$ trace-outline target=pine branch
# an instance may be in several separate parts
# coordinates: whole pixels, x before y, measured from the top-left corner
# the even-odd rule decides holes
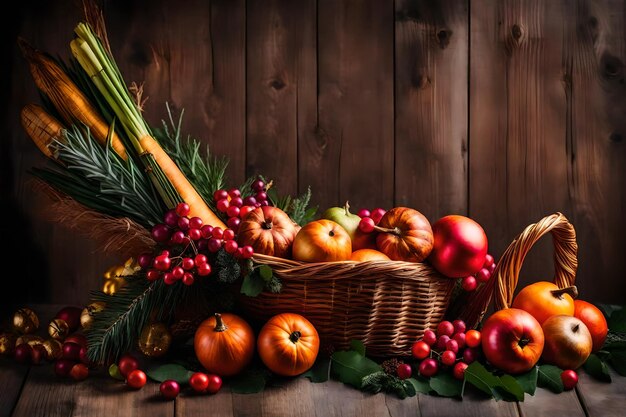
[[[158,320],[171,316],[179,300],[183,299],[182,294],[184,285],[180,282],[168,286],[161,280],[150,283],[143,275],[125,276],[127,284],[111,296],[100,291],[92,292],[92,300],[104,302],[106,306],[102,311],[94,315],[94,319],[91,327],[85,331],[89,346],[88,353],[90,360],[100,364],[115,360],[125,353],[135,348],[139,334],[152,317]]]
[[[268,196],[273,206],[277,207],[284,211],[297,223],[302,226],[310,221],[314,218],[317,211],[317,207],[309,207],[310,201],[312,194],[311,189],[309,186],[306,192],[297,197],[292,197],[288,195],[282,196],[279,195],[275,187],[268,190]]]
[[[108,147],[102,148],[91,136],[88,130],[82,130],[73,125],[65,134],[66,143],[56,142],[55,149],[64,165],[46,169],[34,169],[35,174],[49,184],[90,208],[114,217],[127,217],[146,227],[150,227],[161,220],[165,207],[155,191],[152,184],[132,159],[124,162]]]
[[[213,195],[216,190],[225,188],[225,174],[228,163],[226,158],[212,157],[208,146],[201,152],[201,142],[189,136],[183,140],[181,131],[184,109],[176,122],[171,109],[167,103],[168,121],[162,120],[163,129],[155,129],[155,134],[159,142],[181,169],[187,178],[209,206],[218,216],[223,214],[216,209],[213,199]]]

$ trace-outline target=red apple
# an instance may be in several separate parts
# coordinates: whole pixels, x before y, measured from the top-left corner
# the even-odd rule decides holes
[[[308,223],[299,231],[295,238],[293,245],[293,259],[305,262],[327,262],[349,260],[352,252],[352,246],[350,237],[343,227],[331,220],[322,219]]]
[[[474,274],[480,270],[483,266],[488,249],[487,237],[482,227],[475,221],[467,217],[459,215],[449,215],[443,217],[433,224],[434,246],[428,259],[434,268],[446,276],[454,278],[466,277]]]
[[[592,349],[593,343],[591,335],[585,324],[579,319],[573,316],[561,315],[557,315],[549,318],[543,323],[543,330],[545,337],[545,345],[542,357],[547,363],[555,365],[563,369],[570,369],[574,370],[578,368],[586,361],[590,354]]]
[[[582,300],[576,299],[574,302],[575,309],[574,316],[582,321],[587,327],[592,337],[593,345],[592,352],[595,352],[601,349],[606,339],[608,332],[608,327],[606,319],[601,311],[592,304]]]
[[[540,324],[534,317],[525,311],[513,308],[498,311],[488,318],[483,327],[481,334],[483,352],[488,361],[496,367],[511,374],[518,374],[530,370],[537,362],[541,356],[544,346],[544,335]]]

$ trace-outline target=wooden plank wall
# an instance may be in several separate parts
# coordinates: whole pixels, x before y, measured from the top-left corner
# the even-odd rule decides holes
[[[156,125],[166,116],[164,103],[186,111],[185,130],[208,144],[214,154],[230,158],[229,175],[234,185],[259,172],[275,179],[281,192],[298,193],[312,186],[315,203],[324,208],[350,200],[353,207],[413,206],[433,221],[448,213],[469,214],[484,226],[490,239],[490,251],[498,256],[525,226],[556,210],[565,213],[577,229],[580,250],[578,283],[585,299],[619,303],[626,299],[626,258],[623,254],[626,231],[626,87],[624,79],[626,1],[620,0],[448,0],[437,2],[414,0],[230,0],[192,1],[176,4],[163,0],[104,1],[112,48],[128,81],[145,82],[147,118]],[[90,242],[42,219],[45,203],[30,188],[28,169],[45,162],[19,128],[18,113],[22,105],[38,99],[32,82],[14,41],[19,34],[50,53],[66,56],[73,26],[81,17],[75,1],[25,0],[18,5],[18,14],[2,17],[10,36],[3,38],[0,53],[7,58],[1,95],[1,194],[12,220],[1,222],[3,240],[20,248],[12,255],[23,271],[17,281],[23,301],[85,302],[88,290],[100,284],[100,274],[114,259],[97,253]],[[548,237],[531,252],[522,272],[523,284],[552,277],[552,246]]]

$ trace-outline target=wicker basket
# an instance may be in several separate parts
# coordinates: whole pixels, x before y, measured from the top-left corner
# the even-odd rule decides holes
[[[410,353],[411,344],[427,329],[435,327],[443,318],[449,303],[455,280],[444,277],[426,263],[387,261],[304,263],[263,255],[255,255],[253,261],[271,266],[275,275],[281,279],[283,287],[279,294],[264,292],[256,297],[240,296],[240,306],[252,317],[263,321],[276,314],[287,312],[299,313],[308,318],[315,326],[323,343],[338,348],[347,348],[352,338],[363,341],[371,356],[404,355]]]
[[[269,265],[282,281],[284,289],[278,294],[263,292],[257,297],[240,296],[240,304],[250,316],[263,321],[282,312],[292,312],[304,315],[315,325],[323,342],[338,348],[346,348],[352,338],[363,341],[372,356],[408,355],[413,342],[423,335],[424,330],[435,327],[444,317],[449,306],[456,280],[444,277],[426,263],[378,261],[360,262],[304,263],[256,254],[254,262]],[[525,256],[537,240],[549,232],[553,234],[555,247],[555,282],[560,288],[573,285],[577,264],[576,256],[577,248],[574,229],[562,213],[556,213],[528,226],[511,244],[500,259],[494,271],[494,278],[473,293],[464,293],[455,298],[453,317],[463,319],[472,327],[482,319],[494,296],[496,310],[510,306]]]
[[[459,317],[465,320],[468,325],[473,327],[480,321],[487,311],[492,299],[494,300],[494,310],[499,310],[507,308],[511,305],[518,281],[519,274],[526,256],[535,243],[546,234],[551,233],[553,237],[555,273],[553,281],[559,288],[563,288],[574,285],[577,267],[577,246],[575,230],[566,217],[559,212],[542,219],[536,223],[529,225],[509,246],[499,260],[491,280],[466,298],[462,303],[465,307],[459,310]]]

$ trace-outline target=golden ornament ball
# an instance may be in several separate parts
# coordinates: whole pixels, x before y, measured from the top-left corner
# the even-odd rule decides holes
[[[172,339],[171,333],[165,324],[161,323],[153,323],[144,327],[140,335],[139,342],[139,350],[148,357],[153,358],[159,357],[165,354],[169,349]]]
[[[53,319],[49,324],[48,328],[48,332],[50,336],[54,339],[61,340],[68,336],[70,332],[69,326],[65,320],[61,319]]]
[[[62,355],[63,351],[63,347],[62,343],[58,340],[52,339],[48,339],[43,342],[42,346],[46,349],[47,359],[51,361],[53,360],[60,359]]]
[[[101,311],[105,308],[105,302],[93,302],[83,309],[80,318],[81,325],[84,329],[88,329],[92,325],[93,321],[93,315]]]
[[[2,333],[0,336],[0,355],[9,355],[13,353],[15,349],[17,337],[11,333]]]
[[[21,344],[25,343],[30,345],[31,347],[37,345],[43,344],[44,340],[42,337],[36,335],[28,334],[27,335],[23,335],[17,338],[15,346],[19,346]]]
[[[34,333],[39,327],[39,319],[35,312],[28,308],[19,308],[14,314],[12,320],[13,328],[18,332],[22,334],[27,334]]]

